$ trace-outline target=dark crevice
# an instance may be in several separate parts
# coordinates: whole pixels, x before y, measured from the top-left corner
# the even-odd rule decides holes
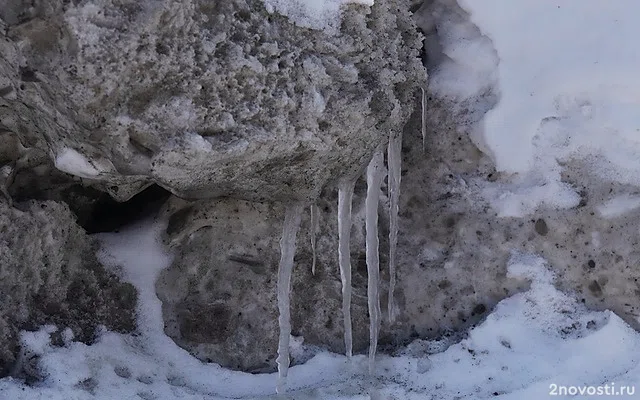
[[[104,232],[113,232],[124,226],[151,216],[155,214],[169,197],[171,193],[165,189],[159,186],[154,184],[125,202],[119,203],[106,194],[102,194],[93,206],[91,211],[86,220],[81,226],[85,229],[88,234]]]

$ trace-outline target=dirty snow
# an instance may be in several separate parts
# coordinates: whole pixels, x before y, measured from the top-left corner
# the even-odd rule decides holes
[[[546,398],[554,385],[594,391],[599,386],[620,391],[626,385],[633,389],[640,384],[640,336],[613,313],[589,311],[571,295],[560,292],[553,285],[554,276],[541,258],[526,254],[514,254],[508,265],[508,275],[531,282],[530,289],[500,302],[484,322],[470,331],[468,337],[457,343],[418,340],[394,356],[378,355],[374,374],[369,376],[367,356],[358,355],[349,360],[344,356],[322,351],[304,364],[292,367],[289,372],[289,393],[283,399],[411,399],[492,398],[524,400]],[[23,400],[41,399],[56,400],[79,399],[191,399],[206,400],[236,398],[251,399],[275,399],[276,374],[248,374],[226,370],[214,364],[202,363],[177,346],[163,332],[160,302],[153,289],[159,271],[171,262],[171,256],[162,245],[159,236],[164,223],[147,221],[116,234],[99,234],[102,247],[100,258],[136,286],[140,294],[138,313],[139,335],[124,335],[102,330],[95,344],[89,346],[73,341],[68,334],[66,346],[57,347],[50,344],[50,333],[63,327],[44,327],[38,332],[22,332],[22,342],[29,356],[36,356],[43,382],[30,386],[17,379],[7,378],[0,380],[0,399]],[[302,352],[303,338],[292,338],[292,352]],[[633,395],[623,398],[640,398],[639,391]]]

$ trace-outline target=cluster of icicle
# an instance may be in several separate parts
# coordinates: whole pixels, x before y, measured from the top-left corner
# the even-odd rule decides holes
[[[369,370],[373,374],[375,363],[375,357],[380,326],[379,269],[378,208],[384,171],[384,157],[382,148],[378,148],[374,154],[367,168],[367,193],[365,203],[366,225],[366,259],[368,275],[368,306],[370,321]],[[289,365],[289,342],[291,330],[290,315],[290,283],[296,244],[296,237],[303,211],[301,204],[287,209],[280,243],[281,253],[278,276],[278,299],[280,331],[277,362],[278,366],[277,393],[284,393]],[[347,358],[351,358],[353,350],[351,312],[351,278],[350,243],[352,200],[356,180],[341,181],[338,187],[338,228],[339,234],[338,257],[342,286],[342,309],[344,321],[344,339]],[[396,281],[396,254],[398,234],[398,219],[401,173],[401,158],[402,136],[400,132],[390,136],[387,151],[389,214],[390,227],[389,242],[389,276],[388,317],[390,322],[395,322],[396,312],[393,295]],[[316,237],[319,221],[319,212],[315,203],[311,208],[311,244],[313,253],[312,274],[316,273]],[[422,136],[424,149],[426,137],[426,116],[427,96],[423,88],[422,93]]]

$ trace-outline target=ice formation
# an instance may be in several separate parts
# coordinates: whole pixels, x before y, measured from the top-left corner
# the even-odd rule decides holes
[[[279,315],[278,319],[280,332],[279,337],[277,362],[278,366],[277,392],[280,393],[284,392],[290,362],[289,357],[289,343],[291,331],[290,310],[290,300],[291,278],[293,268],[296,245],[296,236],[300,225],[303,208],[299,203],[287,209],[283,226],[283,231],[280,243],[281,255],[278,272],[277,291]]]
[[[369,360],[369,368],[370,374],[374,372],[375,359],[380,323],[380,306],[378,286],[379,284],[379,250],[378,227],[378,204],[380,196],[380,189],[383,176],[383,153],[378,149],[373,156],[367,168],[367,193],[365,202],[366,216],[366,259],[368,275],[368,306],[370,318],[370,337]]]
[[[55,167],[60,170],[69,174],[85,178],[93,178],[99,175],[100,171],[83,155],[74,149],[68,148],[63,148],[55,158]]]
[[[316,273],[317,253],[316,244],[317,239],[316,236],[319,224],[319,212],[317,204],[313,203],[310,208],[311,225],[310,232],[312,252],[312,274],[315,275]]]
[[[426,91],[423,87],[421,90],[422,94],[421,99],[421,128],[422,140],[423,150],[425,150],[426,142],[426,127],[427,105],[427,93]]]
[[[398,235],[398,220],[401,174],[401,169],[402,133],[400,132],[390,136],[388,147],[388,188],[390,204],[389,205],[389,283],[388,306],[389,321],[394,323],[395,319],[394,289],[396,282],[396,258]]]
[[[355,181],[343,181],[339,186],[338,193],[338,226],[339,242],[338,251],[340,271],[342,286],[342,309],[344,321],[344,330],[345,352],[346,356],[350,358],[352,355],[352,333],[351,310],[351,275],[350,252],[351,211],[352,207],[352,198],[354,189]]]

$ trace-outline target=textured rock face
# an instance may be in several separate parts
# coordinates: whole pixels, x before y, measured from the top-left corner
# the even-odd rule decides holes
[[[185,198],[208,198],[225,195],[256,200],[284,200],[313,198],[328,181],[355,174],[365,166],[371,153],[393,131],[401,130],[411,109],[406,107],[424,82],[425,72],[417,57],[421,43],[405,7],[394,1],[380,1],[369,11],[368,7],[352,5],[344,12],[343,27],[338,35],[297,27],[277,14],[268,14],[259,0],[236,0],[221,2],[199,0],[62,2],[3,0],[0,12],[5,33],[0,38],[0,116],[2,129],[17,134],[25,148],[37,148],[54,160],[56,168],[80,177],[124,201],[153,181]]]
[[[381,350],[391,350],[415,338],[434,338],[461,331],[481,320],[500,300],[526,288],[526,282],[506,278],[506,264],[513,251],[538,254],[546,259],[558,276],[558,284],[564,291],[575,292],[589,308],[612,310],[636,328],[640,304],[637,244],[640,237],[635,221],[640,211],[612,219],[603,218],[597,209],[608,197],[630,192],[628,187],[615,187],[582,173],[579,164],[571,168],[579,179],[567,177],[568,181],[583,189],[584,201],[578,208],[563,211],[541,210],[529,218],[500,218],[478,195],[473,183],[479,179],[498,180],[489,157],[481,153],[465,134],[474,117],[450,112],[453,106],[432,97],[427,145],[423,153],[419,128],[420,115],[415,115],[405,132],[396,297],[400,312],[394,325],[387,320],[388,270],[388,229],[387,198],[381,198],[379,213],[381,220],[381,299],[382,309]],[[166,333],[199,358],[214,360],[229,368],[257,371],[274,369],[278,333],[276,296],[276,280],[279,252],[278,242],[285,210],[265,204],[227,199],[186,204],[175,200],[166,210],[171,217],[166,240],[181,249],[173,265],[164,272],[157,286],[167,324]],[[298,238],[292,285],[292,335],[304,337],[304,342],[344,353],[340,276],[338,268],[337,189],[329,187],[318,200],[320,219],[317,274],[311,274],[310,216],[304,216]],[[364,208],[365,180],[359,179],[354,196],[351,253],[354,293],[352,307],[355,352],[365,353],[368,345],[367,280],[364,237]]]
[[[429,92],[426,147],[423,152],[418,111],[404,130],[400,231],[398,249],[398,281],[395,294],[400,311],[396,323],[390,325],[385,308],[388,291],[387,201],[384,195],[380,202],[381,234],[381,296],[382,312],[381,348],[390,350],[415,338],[433,338],[461,331],[482,319],[500,300],[526,288],[526,282],[506,278],[506,265],[513,252],[533,253],[544,257],[556,273],[560,289],[575,293],[590,308],[612,310],[637,329],[640,300],[637,244],[640,238],[637,227],[638,209],[622,216],[604,217],[600,207],[608,199],[636,193],[637,188],[607,183],[588,174],[580,163],[565,166],[565,181],[580,189],[583,199],[578,207],[566,210],[541,209],[528,218],[499,218],[478,190],[487,181],[499,183],[509,178],[496,173],[490,157],[480,151],[471,139],[475,125],[497,100],[491,93],[459,104]],[[157,288],[165,304],[165,317],[176,324],[166,332],[199,357],[215,359],[232,368],[273,369],[277,337],[275,293],[279,235],[285,212],[276,208],[227,200],[213,203],[202,202],[190,207],[174,202],[176,209],[166,241],[184,249]],[[321,222],[318,234],[318,263],[316,277],[311,274],[310,218],[303,218],[292,282],[292,334],[303,336],[306,344],[318,345],[343,353],[340,277],[338,269],[337,188],[328,186],[318,201]],[[354,292],[352,311],[355,352],[365,353],[368,343],[368,327],[364,233],[364,179],[360,178],[355,189],[351,249]],[[242,341],[226,335],[224,344],[211,335],[202,346],[202,337],[189,339],[190,320],[178,312],[187,291],[201,297],[196,308],[203,309],[209,304],[235,304],[243,314],[224,313],[224,325],[243,332]],[[436,26],[424,27],[432,45],[429,59],[435,68],[446,55],[438,54]],[[245,283],[235,286],[227,279],[239,268],[248,272],[241,274]],[[452,6],[443,1],[432,3],[434,13]],[[185,264],[193,271],[181,279]],[[578,327],[569,325],[561,333],[568,333]],[[225,353],[225,346],[233,345],[236,351]],[[238,358],[238,352],[246,355],[250,363]],[[213,274],[228,274],[218,281]],[[464,18],[464,12],[457,10],[458,18]]]
[[[278,335],[276,291],[276,281],[279,256],[279,242],[284,214],[284,207],[239,200],[226,199],[215,201],[204,201],[186,206],[175,200],[167,209],[171,215],[166,237],[167,242],[179,246],[180,250],[173,265],[162,273],[157,285],[158,294],[163,303],[167,334],[201,359],[211,359],[229,368],[256,371],[274,369]],[[340,279],[337,263],[337,227],[336,210],[337,196],[327,193],[328,199],[319,201],[321,221],[318,239],[318,265],[315,277],[311,272],[310,223],[308,214],[304,219],[299,233],[292,284],[292,316],[294,336],[303,336],[308,344],[325,345],[336,351],[344,352]],[[352,306],[355,350],[364,351],[368,344],[368,326],[366,292],[366,266],[363,259],[354,260],[354,298]],[[352,243],[354,254],[361,254],[364,258],[363,225],[355,224],[354,234],[360,237]],[[357,197],[362,210],[364,201],[361,191]]]
[[[55,324],[60,331],[69,327],[78,341],[92,342],[98,325],[104,325],[113,330],[126,332],[135,329],[134,311],[136,300],[136,291],[131,285],[119,282],[115,276],[105,271],[94,255],[96,249],[93,243],[76,223],[67,206],[53,202],[29,202],[21,204],[21,210],[8,207],[5,202],[0,202],[0,375],[4,375],[12,369],[18,353],[18,332],[22,329],[38,329],[41,324]]]

